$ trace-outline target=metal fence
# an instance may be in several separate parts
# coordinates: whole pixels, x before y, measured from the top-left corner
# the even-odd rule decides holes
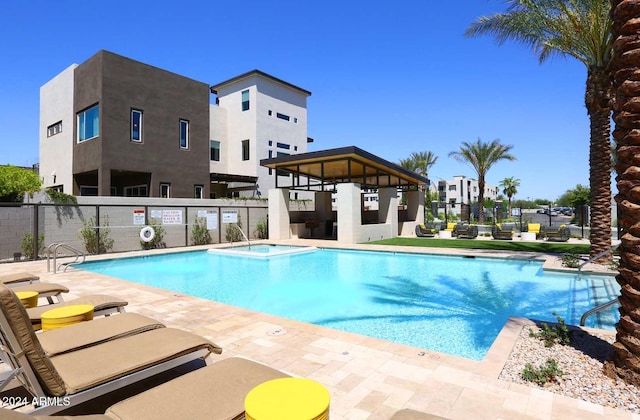
[[[139,250],[148,247],[141,239],[140,231],[146,226],[162,227],[163,237],[161,241],[156,241],[160,247],[182,247],[192,245],[191,237],[196,222],[206,226],[211,238],[211,243],[227,243],[227,229],[238,229],[230,226],[235,220],[247,238],[253,239],[258,237],[258,223],[266,224],[268,211],[266,202],[253,205],[228,203],[213,205],[183,205],[157,202],[138,204],[56,204],[46,203],[14,204],[0,203],[0,261],[15,261],[42,257],[44,249],[51,243],[64,243],[82,251],[87,251],[87,237],[97,240],[113,240],[113,246],[107,252],[119,252]]]

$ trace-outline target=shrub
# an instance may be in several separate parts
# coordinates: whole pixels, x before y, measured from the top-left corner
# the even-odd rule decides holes
[[[40,190],[42,184],[38,172],[10,165],[5,166],[0,166],[0,202],[22,202],[25,193],[33,193]]]
[[[95,218],[91,217],[85,220],[81,229],[80,228],[79,236],[83,241],[86,251],[91,254],[105,253],[113,249],[114,240],[110,238],[109,220],[108,216],[105,216],[100,227],[99,238],[96,232],[97,228],[95,227],[96,223]]]
[[[154,238],[148,242],[140,240],[140,244],[141,248],[146,250],[150,249],[154,249],[165,248],[166,244],[163,240],[166,232],[162,225],[158,224],[153,218],[153,223],[149,226],[154,230],[155,234]]]
[[[540,332],[536,333],[530,330],[530,337],[538,338],[543,340],[546,347],[552,347],[556,343],[563,345],[570,344],[572,332],[570,331],[565,322],[561,317],[557,317],[557,325],[551,327],[546,323],[542,323],[541,326],[542,330]],[[553,315],[557,315],[554,312]]]
[[[242,223],[239,215],[237,223],[230,223],[226,224],[225,229],[225,239],[229,242],[239,242],[244,238],[243,234],[241,230],[242,228]]]
[[[267,219],[262,219],[258,221],[254,235],[259,239],[267,239],[268,237],[268,228]]]
[[[21,245],[23,252],[24,257],[27,259],[32,259],[35,255],[40,253],[43,249],[44,238],[44,234],[40,234],[38,237],[38,252],[34,253],[33,245],[34,239],[32,232],[26,232],[23,238]]]
[[[557,360],[553,359],[547,359],[546,363],[536,368],[529,363],[526,364],[522,374],[522,379],[531,382],[535,382],[540,385],[544,385],[548,382],[555,381],[557,377],[561,376],[565,373],[558,368]]]
[[[206,219],[204,218],[196,217],[195,221],[192,227],[191,235],[191,239],[192,245],[205,245],[211,243],[211,236],[206,224]]]
[[[565,254],[561,256],[562,265],[569,268],[578,268],[580,264],[580,259],[578,255],[576,254]]]

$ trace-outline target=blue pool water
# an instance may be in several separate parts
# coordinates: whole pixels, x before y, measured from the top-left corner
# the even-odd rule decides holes
[[[83,263],[77,267],[90,271],[279,316],[477,360],[482,359],[510,315],[555,322],[554,312],[571,324],[578,324],[582,313],[617,296],[620,288],[612,277],[543,272],[541,262],[529,260],[509,260],[421,255],[400,253],[318,249],[313,252],[260,258],[215,254],[199,251]],[[589,318],[587,326],[612,329],[617,319],[616,306]]]

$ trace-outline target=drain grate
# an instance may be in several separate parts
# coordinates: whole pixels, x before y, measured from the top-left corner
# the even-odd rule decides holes
[[[278,329],[269,330],[267,333],[267,335],[274,336],[279,336],[287,334],[288,331],[284,328],[276,328]]]

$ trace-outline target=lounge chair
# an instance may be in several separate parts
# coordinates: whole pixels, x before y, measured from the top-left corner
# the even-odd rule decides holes
[[[436,234],[436,230],[434,225],[432,224],[417,224],[415,230],[416,236],[421,237],[434,237]]]
[[[410,409],[403,409],[394,413],[390,420],[434,420],[439,419],[446,420],[446,418],[439,416],[418,411]]]
[[[12,272],[10,273],[0,274],[0,282],[6,285],[14,285],[27,284],[39,282],[39,276],[26,272]]]
[[[14,292],[18,292],[29,291],[38,292],[40,298],[46,298],[49,304],[53,304],[55,303],[52,298],[56,297],[58,304],[64,301],[61,293],[68,293],[69,289],[65,286],[55,283],[51,283],[39,282],[35,283],[21,285],[17,286],[8,285]]]
[[[459,238],[473,239],[477,238],[478,234],[478,229],[477,225],[468,225],[457,225],[455,229],[455,236]]]
[[[52,309],[73,305],[82,305],[87,304],[94,307],[94,316],[110,315],[116,313],[125,313],[124,306],[128,305],[128,302],[116,297],[110,295],[95,294],[91,295],[87,295],[68,301],[47,305],[45,305],[27,309],[27,313],[34,327],[39,328],[41,321],[41,317],[43,313]]]
[[[541,224],[539,223],[528,223],[526,226],[526,230],[524,231],[528,232],[535,233],[537,239],[541,238]]]
[[[447,228],[443,230],[447,231],[452,232],[452,237],[456,226],[459,223],[453,222],[448,222],[447,224]]]
[[[199,336],[177,329],[159,328],[55,356],[48,356],[40,344],[25,309],[15,294],[4,285],[0,285],[0,347],[2,358],[12,370],[10,377],[15,377],[37,401],[37,405],[31,413],[51,414],[173,368],[198,359],[206,360],[211,353],[221,353],[221,348]],[[56,405],[55,401],[64,401],[65,404]]]
[[[43,332],[37,334],[37,338],[45,352],[49,357],[89,347],[126,336],[133,335],[158,328],[165,328],[164,324],[145,316],[134,313],[125,313],[118,316],[97,318],[89,322],[83,322],[65,327]]]
[[[513,231],[502,230],[500,225],[496,224],[496,225],[492,226],[491,234],[492,234],[493,239],[500,240],[511,240],[513,237]]]
[[[215,420],[244,418],[244,398],[255,386],[270,380],[289,377],[287,374],[259,363],[236,357],[223,360],[191,372],[115,404],[108,408],[104,415],[92,415],[91,420],[147,420],[200,419]],[[0,418],[11,420],[35,420],[34,416],[13,412],[9,410],[0,410]],[[74,416],[73,419],[82,420],[85,416]]]
[[[569,240],[571,236],[570,229],[566,225],[562,224],[557,230],[558,231],[548,230],[544,229],[544,237],[549,241],[561,242],[565,242]]]

